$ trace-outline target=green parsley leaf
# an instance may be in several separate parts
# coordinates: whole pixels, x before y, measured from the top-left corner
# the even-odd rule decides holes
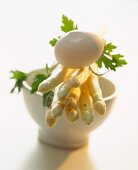
[[[58,38],[54,38],[48,42],[52,45],[50,46],[53,46],[53,48],[56,44],[59,38],[60,40],[61,36],[58,36]]]
[[[74,21],[68,18],[67,16],[63,15],[62,16],[62,23],[61,30],[66,33],[72,31],[73,30],[77,30],[78,29],[77,25],[74,25]],[[50,45],[54,47],[56,44],[59,38],[60,40],[61,36],[58,36],[58,38],[53,38],[53,39],[49,41]]]
[[[39,84],[47,78],[44,74],[40,74],[36,75],[33,82],[31,86],[31,88],[32,86],[31,93],[35,93],[38,89]]]
[[[104,66],[108,69],[115,71],[116,71],[117,66],[118,67],[122,67],[122,66],[127,64],[126,60],[122,58],[124,57],[124,56],[120,54],[113,54],[111,53],[115,50],[113,49],[116,49],[116,46],[111,43],[110,43],[106,44],[106,45],[101,56],[100,57],[97,61],[96,63],[97,63],[99,68],[101,68],[104,63]]]
[[[106,45],[104,51],[106,54],[110,54],[112,52],[114,52],[112,51],[118,47],[112,44],[113,43],[109,43],[107,44]]]
[[[50,67],[46,64],[45,69],[45,73],[43,74],[37,74],[35,77],[33,82],[31,86],[32,87],[31,92],[31,93],[35,93],[37,90],[40,83],[44,80],[48,78],[51,74],[51,73],[55,67],[56,66]],[[18,87],[18,92],[20,92],[23,86],[23,81],[27,79],[27,74],[17,70],[15,71],[11,71],[12,75],[13,74],[11,78],[11,79],[15,79],[16,81],[14,86],[11,91],[11,93],[13,93],[16,87],[17,89]],[[55,92],[51,91],[43,95],[43,105],[49,107],[51,106],[51,103],[53,99],[54,93]]]
[[[54,38],[48,42],[52,45],[50,46],[55,46],[58,40],[59,39]]]
[[[61,30],[66,33],[72,31],[73,30],[77,30],[78,28],[76,24],[75,26],[73,20],[69,19],[67,16],[63,15],[62,18],[62,24],[64,25],[61,26]]]
[[[12,87],[11,92],[12,94],[17,87],[18,91],[19,92],[20,92],[23,86],[23,84],[22,84],[25,79],[26,81],[27,75],[27,74],[17,70],[13,71],[10,72],[13,74],[11,78],[11,79],[15,79],[15,84],[13,88]]]
[[[116,66],[115,67],[114,62],[110,59],[104,55],[103,55],[98,59],[97,63],[99,68],[103,67],[102,66],[103,63],[107,69],[110,69],[115,71],[116,69],[115,70]]]
[[[52,91],[50,91],[44,94],[43,95],[43,106],[45,106],[50,107],[53,100],[54,94],[54,92]]]
[[[122,67],[122,66],[127,64],[126,60],[122,59],[124,56],[120,54],[114,54],[116,55],[112,55],[113,59],[116,64],[117,67]]]
[[[32,87],[31,92],[31,93],[35,93],[38,89],[39,84],[46,79],[51,75],[52,69],[47,65],[49,64],[46,64],[45,69],[45,73],[44,74],[40,74],[36,75],[33,82],[31,86]]]

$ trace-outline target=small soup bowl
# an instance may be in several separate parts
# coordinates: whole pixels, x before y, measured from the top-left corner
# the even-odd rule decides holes
[[[29,73],[28,76],[27,80],[23,82],[23,93],[25,104],[29,113],[36,123],[38,124],[39,128],[39,137],[42,141],[52,145],[64,148],[74,148],[79,147],[87,143],[89,136],[90,132],[94,130],[102,124],[107,118],[111,112],[112,107],[116,97],[116,88],[113,82],[112,82],[106,78],[102,77],[99,78],[99,81],[100,85],[106,105],[106,112],[104,115],[100,115],[97,113],[94,114],[94,123],[90,126],[84,124],[81,119],[81,116],[79,116],[79,119],[74,123],[69,122],[66,117],[64,113],[63,114],[58,120],[56,124],[53,128],[49,128],[45,123],[45,114],[48,110],[48,108],[43,106],[43,100],[42,93],[38,92],[37,91],[34,95],[30,93],[31,89],[31,84],[36,74],[42,73],[45,71],[42,69],[38,69],[40,70],[36,70]]]

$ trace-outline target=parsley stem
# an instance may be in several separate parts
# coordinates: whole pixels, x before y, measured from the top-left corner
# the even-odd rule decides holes
[[[51,68],[51,72],[57,67],[59,63],[57,62],[56,62],[51,66],[50,70]]]

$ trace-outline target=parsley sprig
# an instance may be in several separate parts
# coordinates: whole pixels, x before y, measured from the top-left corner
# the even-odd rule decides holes
[[[78,29],[77,25],[74,25],[74,21],[68,18],[67,16],[63,15],[62,18],[62,23],[61,30],[66,33],[72,31],[73,30],[77,30]]]
[[[20,92],[23,86],[23,84],[22,84],[25,79],[26,81],[27,75],[27,74],[17,70],[13,71],[11,71],[12,75],[11,79],[15,79],[16,81],[14,86],[11,90],[11,93],[13,93],[17,87],[18,91],[19,92]]]
[[[125,60],[123,55],[119,54],[113,54],[114,49],[115,49],[118,47],[112,44],[113,43],[109,43],[107,44],[106,44],[102,54],[98,60],[97,63],[99,68],[100,68],[104,65],[106,68],[111,70],[116,71],[116,68],[121,67],[122,67],[122,66],[127,64],[126,60]]]
[[[18,91],[19,92],[20,92],[23,86],[23,80],[24,82],[27,78],[28,76],[29,75],[25,73],[18,70],[14,70],[16,71],[11,71],[12,75],[11,79],[14,79],[15,80],[15,84],[11,91],[12,94],[14,92],[17,87]],[[37,74],[34,79],[31,86],[31,94],[35,93],[38,89],[39,84],[44,80],[46,79],[50,76],[53,69],[53,67],[50,68],[50,66],[49,68],[47,64],[46,63],[45,72],[44,74]],[[48,93],[43,94],[43,106],[45,106],[50,107],[53,100],[54,94],[54,92],[53,91],[49,91]]]
[[[67,16],[63,15],[62,16],[62,24],[60,28],[62,29],[60,30],[66,33],[69,32],[73,30],[77,30],[78,29],[77,25],[75,25],[73,20],[69,19]],[[50,45],[54,47],[59,39],[62,37],[60,36],[57,37],[59,38],[53,38],[53,39],[49,41]]]

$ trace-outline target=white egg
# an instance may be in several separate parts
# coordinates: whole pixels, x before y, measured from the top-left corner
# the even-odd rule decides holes
[[[103,51],[104,47],[104,42],[102,38],[95,34],[91,33],[76,31],[72,31],[74,32],[71,32],[64,37],[59,40],[56,44],[55,49],[55,55],[57,62],[66,67],[73,68],[81,68],[85,66],[87,66],[93,63],[94,62],[96,62],[101,55]]]

